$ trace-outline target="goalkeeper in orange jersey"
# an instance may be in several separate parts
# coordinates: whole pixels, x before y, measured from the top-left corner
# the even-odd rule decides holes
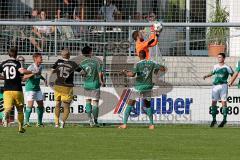
[[[150,58],[149,47],[153,47],[157,45],[158,41],[158,39],[159,35],[162,30],[156,31],[155,32],[154,27],[152,27],[150,28],[152,33],[151,34],[148,40],[144,40],[144,37],[142,32],[140,31],[134,31],[132,35],[132,37],[136,43],[135,46],[136,44],[136,55],[139,56],[139,52],[142,50],[146,52],[146,59],[149,60]]]

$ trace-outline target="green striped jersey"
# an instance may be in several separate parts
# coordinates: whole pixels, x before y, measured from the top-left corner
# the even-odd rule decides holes
[[[34,63],[30,65],[27,69],[28,70],[37,73],[35,72],[39,72],[39,75],[34,75],[31,77],[26,81],[25,90],[28,91],[40,91],[40,81],[42,78],[41,74],[42,70],[42,66],[40,66],[42,65],[38,66]]]
[[[86,76],[84,78],[84,88],[88,90],[95,90],[100,88],[101,84],[100,85],[99,73],[102,72],[102,66],[100,61],[96,59],[92,58],[85,57],[87,58],[80,63],[80,64],[82,68],[83,68],[86,73]]]
[[[212,71],[213,76],[214,74],[213,83],[214,85],[225,84],[227,84],[227,81],[230,74],[232,76],[233,75],[233,71],[231,67],[225,64],[221,66],[219,64],[215,64],[217,65],[214,65],[214,67]]]
[[[155,69],[160,69],[160,66],[162,66],[158,64],[153,61],[149,60],[140,60],[135,66],[133,70],[133,74],[134,73],[137,75],[136,80],[134,86],[135,89],[141,92],[141,91],[145,91],[150,90],[152,89],[154,85],[152,81],[152,76]]]

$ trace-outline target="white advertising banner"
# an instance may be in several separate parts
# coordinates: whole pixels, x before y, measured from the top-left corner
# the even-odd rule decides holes
[[[210,109],[209,108],[211,104],[211,87],[185,87],[174,87],[169,90],[165,88],[159,89],[163,91],[158,95],[152,98],[151,102],[151,106],[154,110],[154,117],[155,123],[196,123],[194,124],[205,123],[211,121]],[[128,90],[121,88],[106,87],[101,89],[101,94],[99,118],[99,123],[121,123],[128,96]],[[68,121],[78,123],[87,122],[87,116],[84,109],[85,103],[84,96],[79,94],[74,96],[74,99],[71,105],[70,113]],[[240,99],[239,89],[235,88],[229,89],[228,104],[229,111],[228,118],[228,123],[234,123],[240,121],[239,113]],[[52,89],[48,87],[42,87],[42,91],[44,96],[44,100],[45,110],[43,118],[43,122],[54,122],[54,108],[55,104],[54,99],[54,93]],[[140,99],[135,99],[137,100],[136,104],[131,113],[129,120],[129,122],[136,123],[148,123],[148,119],[145,113],[145,109],[141,104]],[[30,122],[37,122],[37,115],[34,108],[30,118]],[[222,120],[222,114],[220,113],[217,116],[217,120],[220,121]],[[221,106],[220,102],[217,106]],[[123,90],[125,94],[122,94]],[[82,91],[77,93],[83,93]],[[219,110],[221,112],[220,107]]]

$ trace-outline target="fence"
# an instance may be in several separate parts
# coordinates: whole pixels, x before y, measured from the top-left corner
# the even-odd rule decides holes
[[[10,28],[9,32],[6,30],[2,32],[2,54],[6,54],[8,47],[16,46],[19,48],[20,54],[31,55],[37,48],[32,45],[31,38],[22,39],[21,35],[17,35],[22,32],[17,30],[19,29],[34,26],[42,27],[47,26],[53,26],[63,32],[65,27],[66,31],[68,27],[73,28],[88,28],[88,31],[76,38],[70,39],[63,37],[59,31],[54,31],[53,36],[45,37],[43,41],[38,41],[42,43],[47,47],[41,52],[48,57],[54,57],[59,54],[60,50],[64,47],[69,47],[73,55],[79,55],[83,46],[90,45],[94,48],[94,54],[103,58],[105,74],[109,85],[114,85],[125,86],[129,83],[120,75],[115,72],[124,69],[131,69],[136,60],[134,59],[135,55],[134,43],[131,38],[132,31],[135,29],[145,29],[149,27],[152,23],[133,23],[117,22],[113,23],[107,22],[100,22],[96,23],[92,22],[47,22],[49,21],[40,22],[24,21],[26,22],[6,21],[1,21],[1,28]],[[200,32],[196,28],[199,28],[203,30],[210,30],[206,28],[221,27],[227,28],[228,32],[224,37],[228,45],[227,45],[226,50],[229,56],[232,54],[238,53],[239,35],[237,31],[232,36],[231,34],[239,25],[239,23],[222,23],[218,24],[210,23],[163,23],[164,29],[160,36],[156,54],[152,58],[162,63],[165,63],[169,69],[167,74],[164,77],[164,82],[170,83],[178,86],[195,85],[199,86],[204,85],[211,85],[211,80],[203,81],[202,76],[210,71],[216,60],[213,58],[205,57],[191,57],[194,56],[204,55],[207,51],[207,45],[206,34],[202,35],[205,38],[197,37],[199,36],[194,37],[192,33],[196,34]],[[182,28],[184,32],[180,37],[180,40],[172,39],[177,37],[176,32],[176,28]],[[234,68],[237,59],[232,57],[228,61],[233,68]],[[186,31],[194,27],[195,31],[190,33]],[[54,62],[54,60],[47,60],[49,64]],[[21,44],[21,39],[22,40],[29,44]],[[100,28],[100,30],[92,30],[92,28]],[[132,59],[131,62],[127,61],[128,58]],[[47,64],[45,70],[49,68]],[[82,82],[78,80],[78,85]],[[179,57],[180,54],[183,57]],[[8,38],[5,37],[7,34]]]
[[[185,22],[187,18],[186,10],[189,10],[192,23],[193,22],[205,22],[206,18],[207,6],[214,4],[214,0],[145,0],[80,0],[1,0],[0,5],[0,13],[1,19],[9,19],[13,20],[26,19],[30,19],[35,20],[39,18],[39,12],[42,10],[46,11],[47,19],[64,18],[80,20],[87,21],[127,21],[131,20],[138,21],[143,21],[155,19],[160,19],[166,22]]]
[[[94,51],[97,55],[103,55],[103,51],[110,55],[134,55],[134,45],[131,36],[132,31],[140,29],[145,29],[146,35],[149,30],[148,27],[140,26],[137,27],[133,25],[108,27],[100,26],[95,26],[96,23],[107,22],[117,23],[120,22],[132,23],[136,22],[143,23],[147,22],[151,23],[156,20],[175,24],[165,27],[161,35],[159,48],[163,56],[182,56],[207,55],[207,34],[209,28],[193,26],[191,27],[184,26],[180,27],[178,23],[205,23],[211,20],[214,9],[215,10],[217,2],[229,13],[228,20],[235,23],[240,21],[238,10],[240,6],[240,2],[233,0],[140,0],[46,0],[2,0],[0,3],[0,16],[1,20],[21,21],[46,22],[93,22],[94,25],[74,26],[41,27],[37,25],[27,26],[21,25],[20,27],[14,26],[1,25],[0,29],[1,33],[0,38],[0,53],[5,53],[10,46],[18,46],[21,54],[31,54],[36,51],[43,51],[43,53],[50,56],[55,55],[64,47],[70,48],[75,55],[79,53],[80,48],[87,44],[92,44]],[[231,28],[229,34],[225,37],[229,45],[234,43],[237,47],[239,33],[237,28]],[[235,52],[231,55],[237,56],[235,50],[228,47],[226,52]],[[231,43],[230,39],[236,39]]]
[[[126,55],[130,56],[135,54],[134,42],[132,36],[133,31],[137,30],[141,30],[146,40],[150,34],[150,26],[154,23],[135,23],[131,22],[127,23],[123,22],[116,22],[112,23],[104,22],[87,22],[65,21],[44,21],[38,22],[27,21],[23,22],[21,21],[17,22],[13,21],[1,21],[0,26],[0,53],[5,54],[10,47],[17,46],[21,54],[29,55],[37,51],[49,56],[56,55],[62,48],[66,47],[71,49],[73,55],[78,55],[82,47],[88,44],[94,48],[95,55],[103,56],[103,54],[108,55]],[[230,55],[237,56],[240,32],[238,30],[239,23],[219,23],[221,24],[213,23],[163,23],[164,28],[161,34],[160,33],[158,48],[161,55],[168,56],[184,56],[207,55],[207,46],[209,41],[215,41],[214,37],[206,37],[211,29],[222,27],[224,28],[226,33],[221,37],[226,44],[227,44],[226,51]],[[48,32],[44,33],[43,34],[43,30]]]
[[[93,22],[64,22],[55,21],[29,22],[29,25],[26,25],[27,21],[21,23],[13,22],[8,25],[10,21],[1,21],[2,25],[0,27],[0,53],[5,54],[10,47],[17,46],[21,54],[26,55],[31,55],[32,53],[37,51],[49,56],[56,55],[62,48],[66,47],[71,49],[73,55],[78,55],[82,47],[88,44],[93,47],[95,55],[101,56],[105,53],[107,55],[126,55],[130,56],[135,54],[135,46],[132,37],[133,30],[141,30],[146,39],[149,37],[150,31],[149,27],[152,23],[110,23],[106,27],[104,22],[97,22],[102,25],[97,25]],[[164,23],[164,29],[160,35],[158,48],[161,55],[168,56],[182,56],[207,55],[207,27],[208,23],[199,23],[200,26],[196,26],[186,27],[192,24],[184,23],[182,25],[179,23]],[[235,38],[239,36],[237,31],[235,34],[230,35],[226,34],[224,38],[228,43]],[[37,32],[34,30],[42,28],[52,30],[52,32],[46,33]],[[239,42],[234,40],[234,44]],[[7,22],[5,25],[2,23]],[[214,27],[214,24],[210,26]],[[230,28],[233,30],[236,28]]]
[[[77,22],[81,21],[104,22],[151,22],[158,20],[165,22],[206,22],[208,7],[215,3],[205,0],[196,0],[192,1],[186,0],[104,0],[14,0],[2,0],[0,3],[0,16],[2,20],[29,21],[73,21]],[[45,55],[55,55],[61,48],[66,47],[71,48],[74,54],[77,54],[82,46],[86,44],[92,44],[96,54],[103,55],[103,50],[112,55],[134,55],[134,46],[131,37],[131,31],[138,29],[145,29],[142,27],[108,27],[108,28],[92,26],[70,27],[72,26],[58,27],[48,29],[47,34],[42,35],[33,33],[40,29],[38,26],[24,26],[20,27],[6,26],[1,26],[0,30],[2,34],[0,36],[1,48],[0,52],[5,53],[9,47],[18,45],[21,54],[30,54],[36,51],[44,51]],[[204,41],[206,33],[206,28],[192,28],[188,30],[184,27],[170,27],[165,29],[162,34],[161,47],[162,54],[172,56],[177,55],[181,56],[186,55],[186,49],[190,48],[196,50],[205,50],[206,46]],[[192,43],[188,45],[185,40],[191,34]],[[197,38],[202,40],[195,43]]]

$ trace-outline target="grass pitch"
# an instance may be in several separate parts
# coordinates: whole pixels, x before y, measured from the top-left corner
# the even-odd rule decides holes
[[[163,126],[157,126],[155,130],[150,130],[145,126],[131,126],[125,130],[118,129],[115,127],[93,128],[89,128],[81,126],[68,126],[63,129],[58,129],[48,126],[44,128],[34,128],[36,127],[27,128],[27,132],[23,134],[17,134],[16,127],[4,128],[0,127],[0,160],[72,160],[95,159],[127,159],[131,160],[136,159],[183,160],[240,160],[240,128],[208,128],[207,126],[179,125],[165,125]]]

